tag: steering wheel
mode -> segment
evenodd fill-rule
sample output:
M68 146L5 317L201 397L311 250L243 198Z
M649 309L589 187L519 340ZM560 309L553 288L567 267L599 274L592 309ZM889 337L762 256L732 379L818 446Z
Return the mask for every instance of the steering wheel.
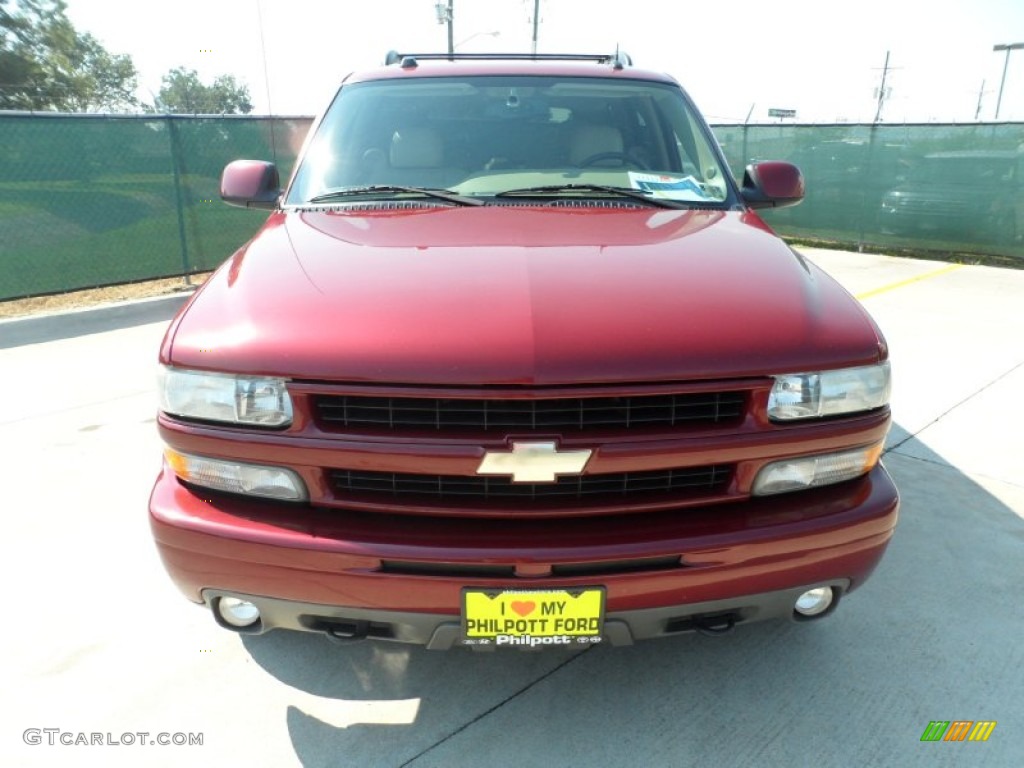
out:
M583 159L577 163L578 167L588 167L596 163L606 160L620 160L624 164L631 164L643 170L648 170L647 165L629 153L623 152L608 151L594 154Z

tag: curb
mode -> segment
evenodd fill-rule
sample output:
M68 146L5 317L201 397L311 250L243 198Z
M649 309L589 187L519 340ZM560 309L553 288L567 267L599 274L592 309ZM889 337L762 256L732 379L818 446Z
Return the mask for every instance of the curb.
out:
M62 339L72 338L144 324L169 321L190 297L194 291L185 291L171 295L112 303L93 307L0 320L0 349L4 349Z

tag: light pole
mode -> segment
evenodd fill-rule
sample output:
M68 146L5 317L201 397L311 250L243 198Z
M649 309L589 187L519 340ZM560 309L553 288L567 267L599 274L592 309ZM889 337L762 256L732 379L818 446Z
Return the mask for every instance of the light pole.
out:
M998 120L1000 111L1001 103L1005 82L1010 54L1011 50L1024 49L1024 42L1019 42L1010 44L998 44L993 47L994 52L1002 51L1006 52L1003 71L997 100L997 104L995 112L995 119Z

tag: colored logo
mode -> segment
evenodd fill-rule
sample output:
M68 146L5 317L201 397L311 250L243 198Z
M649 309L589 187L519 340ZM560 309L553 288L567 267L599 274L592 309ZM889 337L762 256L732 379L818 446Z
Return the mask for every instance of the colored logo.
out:
M997 723L996 721L930 721L919 741L987 741L991 735Z

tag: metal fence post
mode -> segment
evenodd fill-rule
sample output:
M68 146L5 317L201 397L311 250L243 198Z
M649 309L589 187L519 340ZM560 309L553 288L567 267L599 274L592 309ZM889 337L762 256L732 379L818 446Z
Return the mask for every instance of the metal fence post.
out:
M190 266L186 233L184 202L181 177L183 170L183 156L180 139L174 118L170 115L166 115L165 119L168 125L175 194L179 239L184 283L187 287L191 285L189 274Z
M859 192L860 202L857 213L857 248L858 252L863 253L866 245L865 240L869 215L866 209L868 205L875 202L869 199L869 190L875 163L875 155L876 137L879 126L877 121L870 125L866 160L861 165Z
M743 134L742 143L742 150L740 174L742 174L747 164L750 162L748 154L748 138L749 126L745 123L742 127Z

